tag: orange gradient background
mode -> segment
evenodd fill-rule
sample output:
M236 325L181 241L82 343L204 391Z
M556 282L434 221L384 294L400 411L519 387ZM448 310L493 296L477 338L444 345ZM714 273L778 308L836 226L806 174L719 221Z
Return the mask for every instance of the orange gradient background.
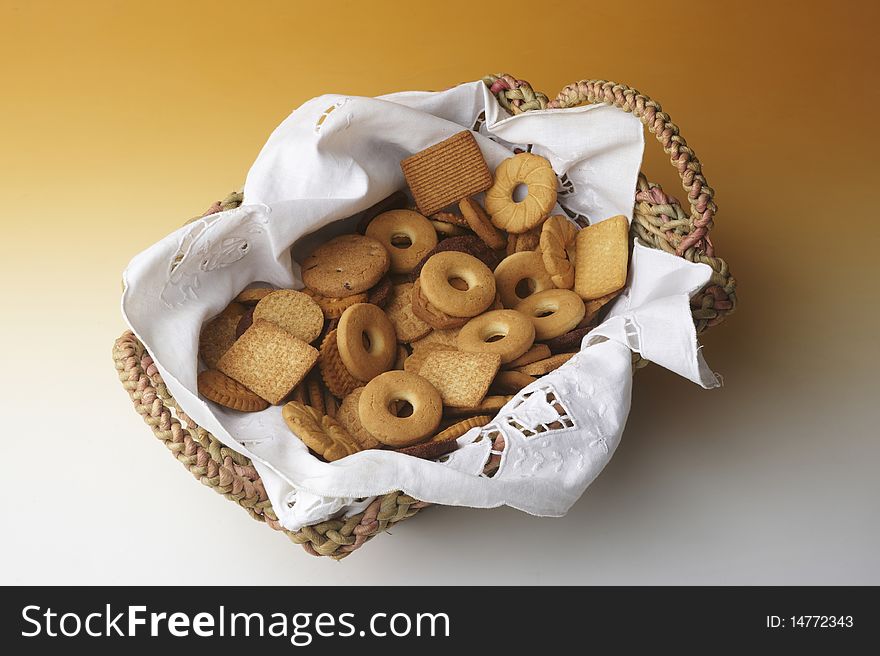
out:
M61 2L0 0L0 179L3 229L0 276L5 302L0 331L2 427L4 450L0 583L777 583L880 583L880 494L877 393L877 136L876 5L858 2L504 2L491 8L472 2ZM117 381L110 357L112 342L125 328L119 312L120 275L130 258L239 185L271 130L299 103L324 92L371 95L406 89L439 89L503 69L553 96L567 83L586 77L624 81L661 102L703 162L719 206L713 241L739 282L740 311L704 336L706 358L727 384L709 392L654 366L637 373L630 423L613 461L564 520L536 519L511 510L432 509L375 541L341 565L312 558L190 478L142 424ZM643 170L681 197L675 173L651 136Z

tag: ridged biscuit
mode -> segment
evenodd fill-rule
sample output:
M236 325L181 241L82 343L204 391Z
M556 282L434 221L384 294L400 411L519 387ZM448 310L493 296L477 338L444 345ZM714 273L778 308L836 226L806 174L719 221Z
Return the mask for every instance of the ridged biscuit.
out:
M455 134L447 139L415 154L403 160L400 165L416 204L422 214L428 216L441 210L448 205L486 190L492 185L492 176L471 131L465 130Z
M339 398L343 398L358 387L362 386L364 382L357 379L347 369L340 356L337 343L337 330L331 330L324 338L320 347L320 355L318 362L322 380L332 394Z
M442 442L448 440L453 440L462 436L472 429L477 427L481 427L489 423L493 418L488 415L480 415L464 419L453 424L431 438L430 442Z
M575 244L578 231L575 225L564 216L560 215L550 216L544 223L540 233L540 248L545 268L550 275L553 282L559 288L569 289L574 285L575 275L574 261L575 257Z
M268 403L243 385L215 369L209 369L199 373L197 379L198 392L206 398L225 407L244 412L252 412L264 410L269 407Z
M486 192L485 201L486 210L490 214L493 225L510 233L521 234L537 226L552 210L556 202L558 181L547 159L528 152L522 152L502 161L495 171L495 180L491 188ZM513 195L516 187L521 184L527 185L527 193L525 198L518 202L514 200Z

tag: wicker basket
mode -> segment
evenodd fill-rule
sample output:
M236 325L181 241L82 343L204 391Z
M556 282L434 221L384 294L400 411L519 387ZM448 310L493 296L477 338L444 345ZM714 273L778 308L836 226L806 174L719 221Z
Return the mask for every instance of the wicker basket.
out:
M698 333L721 322L736 306L735 283L724 260L716 257L709 236L716 210L713 189L706 184L699 160L659 104L628 86L600 80L583 80L565 87L553 101L533 90L529 84L505 74L483 78L499 102L512 115L536 109L567 108L585 104L606 103L633 114L656 136L678 171L690 205L689 213L661 188L639 175L631 233L648 245L711 267L714 272L709 284L692 299L692 312ZM112 351L118 374L138 413L174 456L199 480L245 509L252 517L281 532L313 555L342 559L389 526L411 517L428 505L399 491L377 498L365 511L347 519L333 519L292 532L283 528L270 505L264 486L250 460L225 446L186 415L172 398L145 348L130 331L117 340ZM205 215L238 206L243 198L236 192L211 206ZM636 367L647 363L637 360Z

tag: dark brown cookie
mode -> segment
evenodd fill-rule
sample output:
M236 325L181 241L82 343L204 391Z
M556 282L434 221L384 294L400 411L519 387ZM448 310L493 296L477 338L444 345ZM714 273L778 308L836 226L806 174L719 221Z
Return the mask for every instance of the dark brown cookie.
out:
M453 251L464 252L482 261L492 271L500 262L499 256L493 251L476 235L463 235L442 240L419 262L410 274L410 278L413 282L419 277L421 270L429 258L438 252Z
M451 452L457 448L457 440L454 438L441 441L430 441L403 448L396 449L397 452L420 458L432 460Z
M255 305L250 305L240 319L235 334L236 340L253 324L253 317L255 309Z
M378 306L384 309L391 297L393 289L393 284L390 278L386 276L381 279L377 284L368 291L367 302Z
M356 227L356 231L361 234L365 234L366 229L370 222L378 215L388 211L407 208L409 202L405 193L401 191L397 191L362 212L362 215Z
M557 337L543 341L554 354L572 351L580 348L581 342L584 336L592 330L590 326L577 328Z

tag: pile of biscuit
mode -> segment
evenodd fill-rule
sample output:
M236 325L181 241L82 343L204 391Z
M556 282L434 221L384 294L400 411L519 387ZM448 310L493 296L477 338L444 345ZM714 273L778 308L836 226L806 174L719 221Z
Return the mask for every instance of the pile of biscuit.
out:
M472 428L484 425L515 393L575 355L582 339L598 321L601 309L625 287L629 255L627 218L619 215L579 230L566 216L550 215L556 203L557 178L547 159L524 151L504 160L492 175L470 131L463 131L400 162L412 196L399 191L362 213L356 233L340 235L319 246L300 263L304 288L300 291L254 286L244 289L222 313L204 325L200 340L200 354L206 368L198 376L198 391L204 398L237 411L252 412L283 404L282 415L289 428L318 456L330 462L365 449L388 448L417 457L438 458L456 447L456 439ZM483 205L474 197L485 192ZM522 187L524 199L513 198Z

